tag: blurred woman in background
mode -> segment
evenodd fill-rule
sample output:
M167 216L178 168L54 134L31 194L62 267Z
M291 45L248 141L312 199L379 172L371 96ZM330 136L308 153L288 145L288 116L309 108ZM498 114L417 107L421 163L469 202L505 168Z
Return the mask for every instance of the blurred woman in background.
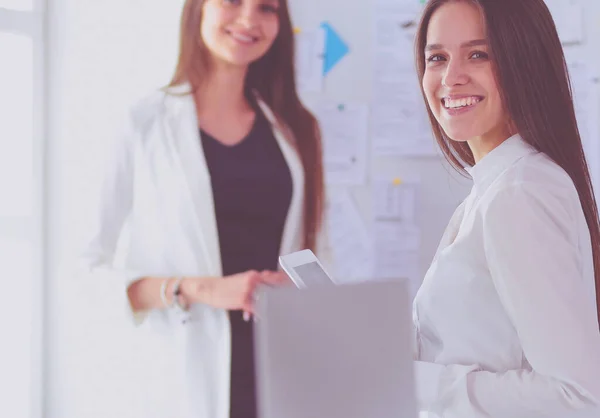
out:
M295 88L293 31L286 0L186 0L182 14L179 61L171 84L134 105L128 115L123 134L118 138L101 188L100 203L92 217L94 227L81 257L86 273L98 280L110 280L123 299L121 309L133 316L136 324L162 336L165 349L145 373L148 381L164 381L163 391L150 393L145 417L252 418L256 416L252 330L253 291L261 284L275 285L285 282L284 274L277 272L278 255L311 248L327 261L328 255L322 225L324 194L321 141L317 121L301 104ZM116 268L113 261L117 241L127 220L129 224L130 242L124 268ZM165 376L175 376L170 384Z
M432 0L427 3L417 35L416 50L421 85L435 135L444 155L461 171L464 166L475 182L471 193L454 214L415 300L413 313L417 336L416 371L421 409L445 418L473 418L600 417L600 331L598 322L600 294L600 234L597 208L578 130L564 56L553 20L543 0Z

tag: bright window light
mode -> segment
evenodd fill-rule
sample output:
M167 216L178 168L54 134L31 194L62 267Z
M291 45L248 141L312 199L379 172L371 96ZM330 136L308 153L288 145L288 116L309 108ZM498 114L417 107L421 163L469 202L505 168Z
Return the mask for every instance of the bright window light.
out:
M0 0L0 8L3 8L11 10L22 11L33 11L33 0Z
M33 126L33 62L32 39L26 36L0 32L0 56L2 60L0 67L0 122L0 194L3 198L0 207L0 218L11 217L28 217L32 215L33 175Z
M0 368L4 377L10 376L10 379L0 378L0 393L2 393L0 405L0 415L15 418L29 418L31 411L30 407L31 377L30 361L19 361L31 358L31 324L33 319L30 298L23 296L32 294L32 267L33 257L31 241L25 238L13 237L2 235L0 239L0 261L5 279L3 283L4 289L2 294L15 296L5 298L0 311L0 326L4 336L0 353ZM14 320L16 314L19 320Z

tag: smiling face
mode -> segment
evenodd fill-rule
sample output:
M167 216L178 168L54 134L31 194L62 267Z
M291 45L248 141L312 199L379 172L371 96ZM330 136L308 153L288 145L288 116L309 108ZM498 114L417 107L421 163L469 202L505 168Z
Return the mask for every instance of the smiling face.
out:
M264 56L273 44L279 32L279 0L206 0L203 7L203 16L200 30L202 39L215 61L232 65L246 67Z
M443 5L432 14L427 30L427 38L425 50L425 69L422 84L430 108L438 123L449 138L456 141L468 141L475 156L478 148L490 150L510 136L508 118L503 106L487 44L484 19L479 9L474 5L465 1L454 1Z

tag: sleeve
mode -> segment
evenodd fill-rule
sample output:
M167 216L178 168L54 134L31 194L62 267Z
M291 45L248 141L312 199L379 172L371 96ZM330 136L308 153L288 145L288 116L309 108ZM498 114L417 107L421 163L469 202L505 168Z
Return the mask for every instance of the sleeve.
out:
M531 367L499 373L483 371L474 366L452 365L447 366L421 362L415 364L417 384L421 407L447 418L478 417L500 418L577 417L600 417L600 334L594 301L583 273L577 221L572 200L554 195L541 189L525 185L500 191L483 211L484 249L492 279L501 301L519 336L526 360Z
M123 306L127 316L136 325L140 325L148 312L134 312L127 297L127 290L131 283L144 276L143 272L115 268L113 263L117 244L125 222L131 211L133 190L133 145L136 134L131 118L122 124L119 134L108 148L98 188L94 192L94 203L89 207L82 239L76 262L76 276L90 281L91 289L110 296L110 306Z

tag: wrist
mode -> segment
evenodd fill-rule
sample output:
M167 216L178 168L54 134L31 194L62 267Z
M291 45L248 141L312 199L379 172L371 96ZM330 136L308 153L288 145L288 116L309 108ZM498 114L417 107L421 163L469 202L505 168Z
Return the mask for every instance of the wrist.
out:
M213 296L215 291L216 280L211 277L202 277L200 278L183 278L180 287L180 295L187 305L194 303L200 303L208 305L212 305Z
M173 306L175 302L175 287L178 280L177 277L168 277L163 279L162 278L161 288L160 292L163 308L168 308Z
M172 278L162 278L160 288L160 293L161 307L165 309L170 307L172 304Z

